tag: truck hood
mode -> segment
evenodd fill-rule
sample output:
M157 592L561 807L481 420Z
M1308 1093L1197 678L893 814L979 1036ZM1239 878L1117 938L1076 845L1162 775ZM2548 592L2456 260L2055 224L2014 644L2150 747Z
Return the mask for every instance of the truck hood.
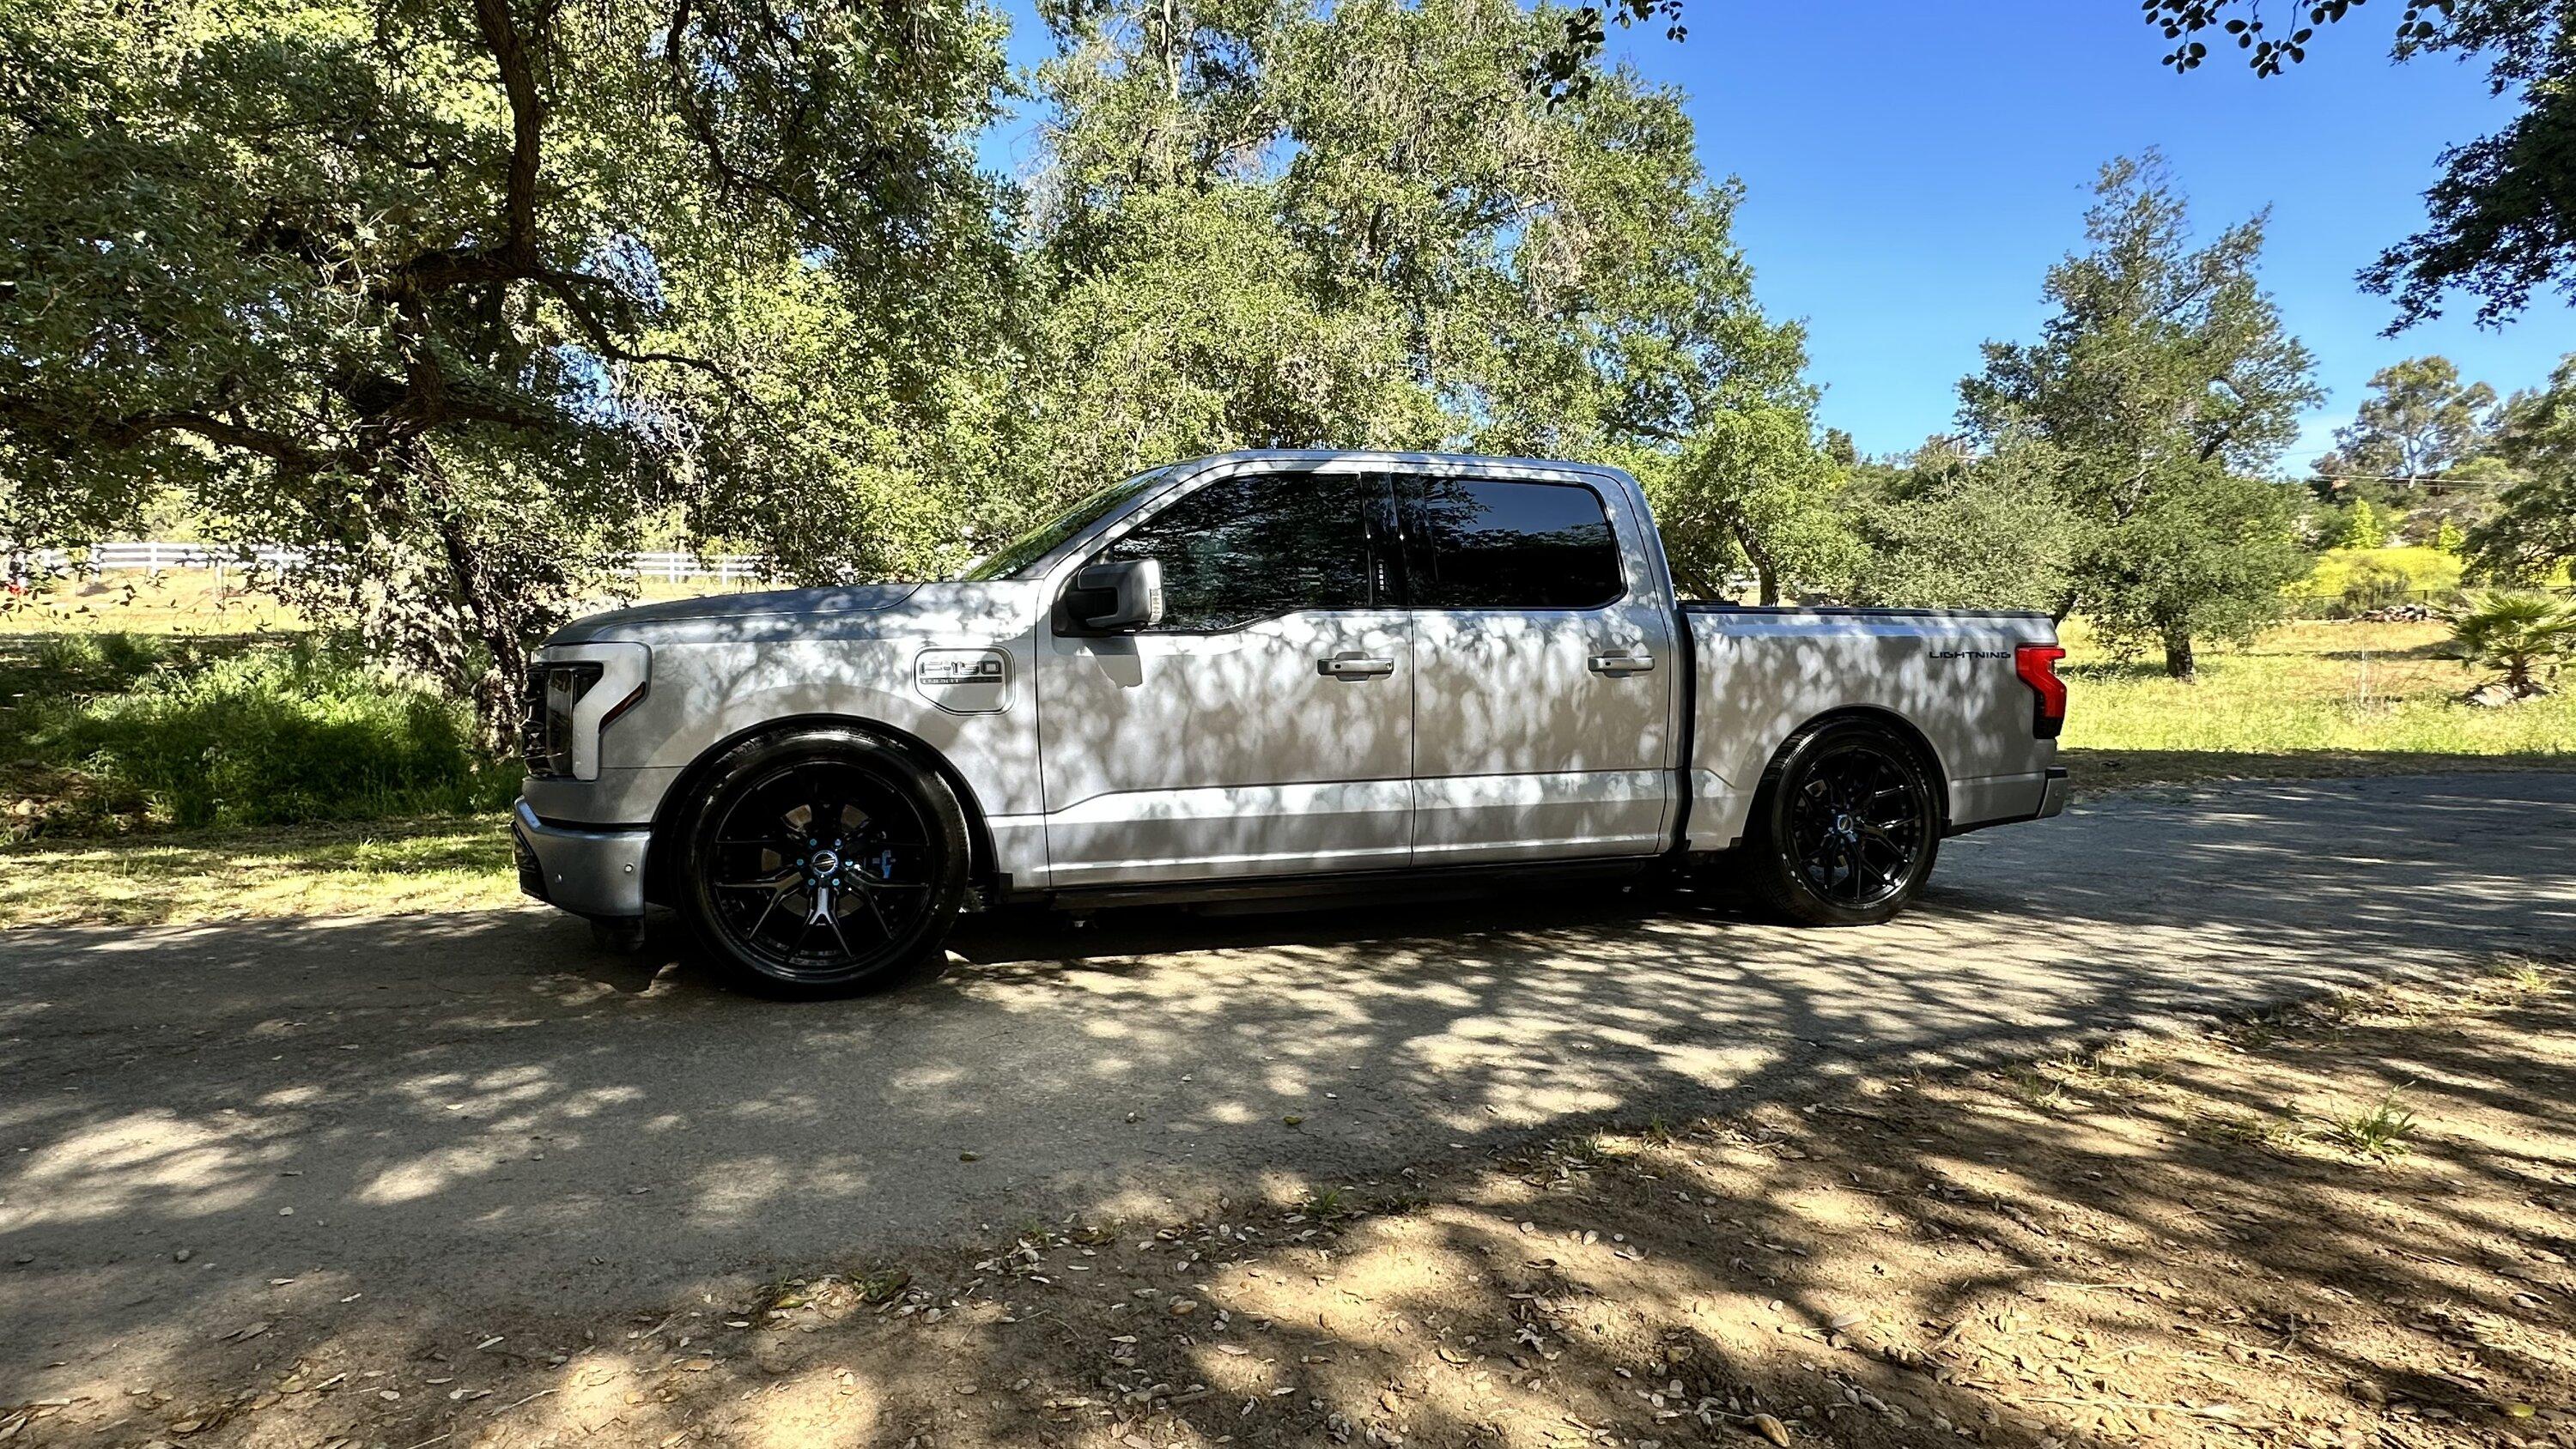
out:
M804 637L875 638L914 633L947 633L1015 618L1029 590L1026 584L904 582L721 594L649 604L590 615L564 626L546 641L550 645L622 640L656 643L754 642Z

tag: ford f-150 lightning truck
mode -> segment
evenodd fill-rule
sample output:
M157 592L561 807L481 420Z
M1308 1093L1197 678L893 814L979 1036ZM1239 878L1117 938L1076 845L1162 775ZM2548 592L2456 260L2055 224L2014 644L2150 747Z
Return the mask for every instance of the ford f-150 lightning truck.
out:
M2052 621L2037 614L1744 606L1681 599L1642 490L1621 470L1573 463L1423 454L1275 451L1175 463L1106 488L952 580L730 594L616 610L571 623L539 649L528 679L524 790L512 825L524 888L622 940L636 940L648 902L677 908L707 953L754 987L789 996L835 993L934 975L961 910L1023 900L1069 907L1486 881L1532 871L1626 875L1727 861L1776 912L1820 926L1883 922L1920 891L1944 836L2059 813L2067 786L2054 754L2066 706Z

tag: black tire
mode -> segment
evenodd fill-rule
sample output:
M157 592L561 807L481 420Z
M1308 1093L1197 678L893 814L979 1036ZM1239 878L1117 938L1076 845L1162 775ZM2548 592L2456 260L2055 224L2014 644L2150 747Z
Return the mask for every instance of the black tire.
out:
M1786 744L1757 793L1750 835L1750 877L1757 897L1774 912L1801 923L1824 926L1870 925L1888 921L1917 896L1935 864L1944 819L1934 778L1915 746L1883 726L1858 718L1813 725Z
M946 967L943 943L969 892L970 855L964 811L944 779L889 741L850 727L810 727L746 741L718 761L684 827L681 872L674 894L701 947L741 985L761 994L794 999L833 997L927 981Z

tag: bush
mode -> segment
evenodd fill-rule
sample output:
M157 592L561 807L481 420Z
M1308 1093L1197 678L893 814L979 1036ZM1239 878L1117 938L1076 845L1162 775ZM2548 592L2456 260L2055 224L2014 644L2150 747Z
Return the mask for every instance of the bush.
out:
M31 678L25 681L47 692L92 693L121 691L151 672L189 657L183 647L163 637L112 633L47 636L39 641L27 666Z
M2387 530L2380 514L2367 497L2355 499L2345 517L2338 547L2362 551L2374 550L2383 547L2387 540Z
M210 658L116 635L47 644L36 662L47 691L24 702L17 744L38 762L78 772L101 799L143 798L156 816L180 825L293 823L491 808L506 802L516 777L477 758L471 714L460 704L374 669L345 651L309 641L244 649Z
M2363 560L2346 575L2340 598L2345 611L2356 614L2387 607L2404 602L2414 587L2414 578L2402 568L2372 560Z
M2496 590L2470 595L2453 621L2454 640L2470 668L2484 668L2502 676L2496 683L2507 699L2520 699L2551 692L2548 680L2556 673L2558 661L2576 650L2576 603L2536 590Z
M2461 583L2462 560L2428 546L2394 546L2368 551L2336 549L2317 556L2309 577L2292 585L2288 591L2294 600L2308 603L2310 612L2344 612L2348 586L2359 576L2389 571L2406 575L2411 592L2437 600L2455 594Z

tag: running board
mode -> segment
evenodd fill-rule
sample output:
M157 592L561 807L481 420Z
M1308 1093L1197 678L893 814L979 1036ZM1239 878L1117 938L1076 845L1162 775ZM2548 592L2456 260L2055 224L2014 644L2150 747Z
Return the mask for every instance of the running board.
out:
M1669 862L1663 856L1587 861L1550 861L1257 877L1234 877L1137 885L1088 886L1014 894L1008 902L1076 911L1143 905L1192 905L1210 908L1305 899L1364 900L1379 896L1400 897L1407 901L1470 896L1534 882L1628 880L1643 878Z

